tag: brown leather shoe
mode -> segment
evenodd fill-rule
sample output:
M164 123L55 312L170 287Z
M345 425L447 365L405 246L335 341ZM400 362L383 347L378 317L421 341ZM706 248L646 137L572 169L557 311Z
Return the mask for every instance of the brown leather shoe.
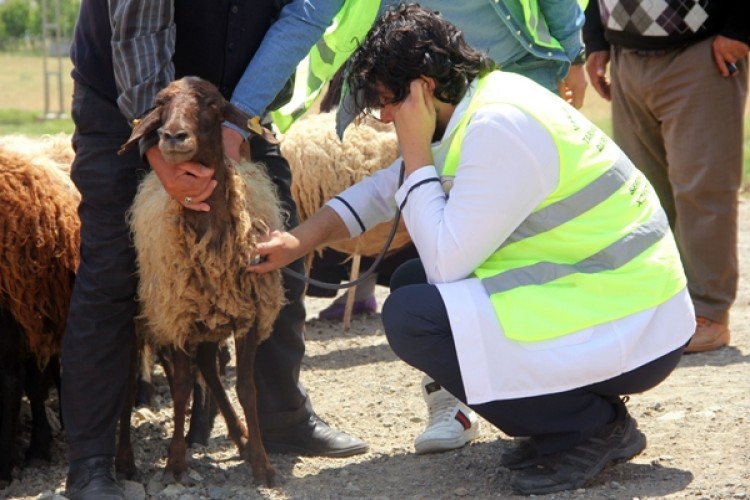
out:
M707 318L699 316L695 318L697 323L695 332L684 351L686 353L695 353L711 351L719 348L728 345L730 338L730 333L728 325L716 322Z

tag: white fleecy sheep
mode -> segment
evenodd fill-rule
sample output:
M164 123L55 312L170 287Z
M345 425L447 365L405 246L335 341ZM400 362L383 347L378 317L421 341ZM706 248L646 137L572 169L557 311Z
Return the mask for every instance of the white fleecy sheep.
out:
M365 177L393 163L400 155L394 126L369 117L362 122L350 125L345 131L343 139L339 139L335 130L335 112L326 112L305 116L293 124L281 140L281 149L292 170L292 195L297 205L300 221L306 220L330 199ZM391 223L381 223L355 238L336 242L328 246L343 253L376 256L380 251L391 227ZM410 239L402 221L389 250L396 250L409 243Z
M293 124L281 140L281 152L289 162L292 172L292 195L297 205L300 221L306 220L330 199L365 177L393 163L399 157L399 149L394 126L369 117L346 128L342 140L336 135L335 112L328 111L305 116ZM393 223L387 222L373 227L353 239L337 241L328 246L352 257L350 281L357 280L359 273L360 256L374 257L378 255L386 242ZM402 219L388 251L393 252L409 244L411 240ZM343 321L345 330L349 328L354 298L354 289L350 289L347 299Z

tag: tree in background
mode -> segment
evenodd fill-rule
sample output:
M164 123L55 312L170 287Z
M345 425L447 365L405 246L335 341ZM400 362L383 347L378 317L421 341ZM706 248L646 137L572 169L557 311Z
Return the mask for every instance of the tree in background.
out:
M9 49L17 48L27 33L30 18L31 6L29 0L5 0L0 6L0 19L4 28L1 34L5 37L0 40L0 44L4 49L11 48Z
M0 0L0 50L11 51L27 48L33 49L41 47L42 26L42 9L41 0ZM61 35L64 39L68 39L73 30L80 6L80 0L59 0L60 6L60 23ZM48 0L47 8L51 10L47 19L52 20L55 7L55 0Z

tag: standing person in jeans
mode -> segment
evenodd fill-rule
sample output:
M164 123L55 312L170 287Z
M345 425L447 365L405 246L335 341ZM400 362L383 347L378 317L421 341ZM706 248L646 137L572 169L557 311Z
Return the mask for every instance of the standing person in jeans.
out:
M502 70L523 75L563 98L578 109L583 105L586 86L581 31L584 21L584 14L575 0L504 0L499 2L488 0L423 0L420 5L439 12L441 16L462 31L467 41L474 47L487 53ZM422 393L428 407L428 421L425 429L414 441L416 453L441 452L461 447L479 435L479 420L473 411L450 394L428 376L424 376L421 383ZM353 314L375 312L377 305L374 295L375 285L389 286L393 272L403 263L418 256L414 247L410 245L386 257L369 280L357 286ZM349 277L349 265L344 263L348 256L329 249L313 260L310 276L325 282L341 282ZM330 305L319 313L321 319L342 319L346 295L342 294ZM339 109L339 129L352 120L349 105L346 100ZM336 293L310 285L307 295L330 297ZM381 10L398 5L400 0L383 0ZM366 258L361 262L364 269L369 268L374 259Z
M743 124L748 82L748 55L750 40L750 3L746 0L709 0L701 1L667 0L654 9L653 2L603 2L592 0L587 8L584 35L588 60L586 64L591 83L602 97L612 102L613 137L654 185L668 217L679 247L697 317L697 327L685 353L710 351L726 345L730 342L729 313L736 296L738 283L738 193L741 186L743 155ZM611 83L606 77L608 64Z
M421 259L408 262L395 272L382 314L386 336L396 355L425 373L506 434L525 438L498 459L500 464L517 471L510 484L521 494L540 494L579 488L596 478L608 465L629 459L644 450L647 442L620 396L649 390L665 379L677 365L696 322L675 240L653 188L617 145L575 109L526 78L499 70L482 54L469 46L455 27L431 11L410 4L384 14L351 58L348 82L356 101L356 111L379 110L381 121L394 122L403 160L370 176L329 201L322 209L290 232L273 232L268 242L257 245L262 263L248 267L258 273L273 270L324 244L355 235L394 216L398 207Z
M129 362L135 339L134 324L137 279L135 258L126 218L142 172L149 166L155 170L169 194L188 209L211 210L205 201L216 185L211 166L189 163L174 165L165 163L153 139L142 141L140 150L119 157L116 152L131 134L130 122L148 113L157 92L175 78L194 74L215 83L223 95L251 116L263 116L297 64L326 28L344 0L294 0L281 10L276 0L263 0L250 3L233 0L148 1L82 0L72 51L74 88L72 111L76 127L72 142L76 153L71 175L81 194L81 258L62 349L63 377L61 401L69 447L66 497L73 499L106 499L125 498L112 472L117 420L125 398ZM366 443L327 426L312 410L310 399L298 379L304 351L304 284L298 280L285 280L287 305L282 309L271 336L258 350L255 379L258 390L258 406L264 443L268 451L339 457L366 452ZM252 159L265 163L289 215L289 228L297 223L295 207L290 195L290 168L277 147L257 135L249 139L247 131L226 126L223 140L229 156L239 160L241 143L247 139ZM304 264L300 259L291 266L301 272Z

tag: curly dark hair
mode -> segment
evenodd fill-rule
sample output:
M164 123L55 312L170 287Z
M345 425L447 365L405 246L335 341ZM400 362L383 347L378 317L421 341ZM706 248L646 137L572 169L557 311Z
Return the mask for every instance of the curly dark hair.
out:
M364 41L353 54L349 63L347 83L354 97L355 114L382 106L378 84L394 94L393 103L401 102L408 96L410 82L421 76L431 77L436 81L435 97L441 101L456 105L462 98L473 79L496 69L495 63L486 55L471 47L465 40L462 32L435 12L415 4L402 4L385 13L375 24Z

